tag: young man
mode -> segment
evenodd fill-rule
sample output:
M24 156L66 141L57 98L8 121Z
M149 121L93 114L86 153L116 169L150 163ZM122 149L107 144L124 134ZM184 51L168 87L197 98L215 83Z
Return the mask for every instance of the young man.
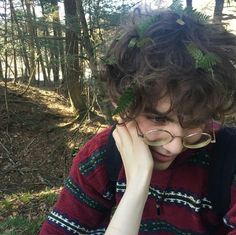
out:
M111 127L105 130L94 137L82 148L74 159L70 174L55 206L41 230L40 235L53 234L81 234L132 235L157 234L162 235L175 234L206 234L231 235L236 234L236 185L233 181L231 186L229 210L223 215L218 214L208 196L209 173L213 157L212 151L217 143L218 133L223 124L216 120L224 120L225 115L233 111L236 106L236 53L235 49L236 41L235 36L218 27L211 24L201 22L201 15L185 11L181 13L170 10L162 11L136 16L136 22L123 30L121 35L114 40L107 55L106 76L112 101L117 104L120 111L120 119L112 134L122 159L122 164L116 184L116 191L112 191L112 183L109 177L106 160L108 156L107 144L110 137ZM232 140L236 145L236 137L232 134Z

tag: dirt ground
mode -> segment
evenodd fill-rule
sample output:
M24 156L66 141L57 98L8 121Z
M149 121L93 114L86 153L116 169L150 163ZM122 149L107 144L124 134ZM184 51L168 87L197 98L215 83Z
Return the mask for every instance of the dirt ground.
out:
M4 83L0 81L0 180L0 200L7 194L32 191L36 192L42 190L47 187L58 187L62 185L64 180L67 176L73 158L72 151L75 146L80 146L98 130L105 126L93 119L92 126L90 121L84 121L82 125L78 122L72 122L75 118L74 114L69 106L68 99L51 89L39 88L41 89L31 87L22 95L27 86L20 84L7 83L7 104L6 106L5 90Z

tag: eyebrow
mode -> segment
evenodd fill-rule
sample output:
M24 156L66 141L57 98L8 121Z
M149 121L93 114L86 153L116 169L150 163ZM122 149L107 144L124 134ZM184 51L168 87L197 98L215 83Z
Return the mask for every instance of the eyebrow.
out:
M161 112L155 109L151 108L146 108L145 107L144 112L147 113L160 116L168 116L171 112L169 110L166 112Z
M165 117L171 121L175 122L179 121L175 119L177 118L172 117L174 116L173 111L168 110L167 112L161 112L155 109L151 108L145 108L144 111L147 115L148 114L155 116Z

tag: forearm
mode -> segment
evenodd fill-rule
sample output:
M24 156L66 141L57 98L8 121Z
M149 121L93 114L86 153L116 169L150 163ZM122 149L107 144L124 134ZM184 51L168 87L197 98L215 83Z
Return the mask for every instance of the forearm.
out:
M124 167L126 178L126 184L127 184L125 192L114 214L106 231L105 235L137 235L139 230L141 220L144 208L148 195L149 187L151 179L153 168L153 161L151 153L149 147L138 137L136 129L136 122L132 121L131 122L122 124L117 126L113 133L113 136L116 142L117 147L120 152Z
M107 229L105 235L137 235L139 230L141 218L142 218L143 211L147 198L148 194L149 182L148 181L144 188L143 187L135 188L127 187L127 188L117 208Z

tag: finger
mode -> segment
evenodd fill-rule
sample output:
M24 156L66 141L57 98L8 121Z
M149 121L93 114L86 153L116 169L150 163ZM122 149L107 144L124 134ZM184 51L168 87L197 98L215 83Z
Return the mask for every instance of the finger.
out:
M113 137L115 141L115 143L120 153L120 151L121 141L120 136L117 130L118 129L114 129L113 133L112 134Z
M132 138L126 125L127 124L122 124L124 125L117 125L116 130L119 136L120 139L120 143L123 147L123 145L132 144Z
M121 126L125 124L125 121L120 117L119 117L115 120L117 121L117 125L121 125Z
M126 125L128 129L130 134L132 137L133 142L136 144L141 143L143 142L139 135L138 136L137 125L138 125L136 120L132 120L131 122L127 123L127 125Z

